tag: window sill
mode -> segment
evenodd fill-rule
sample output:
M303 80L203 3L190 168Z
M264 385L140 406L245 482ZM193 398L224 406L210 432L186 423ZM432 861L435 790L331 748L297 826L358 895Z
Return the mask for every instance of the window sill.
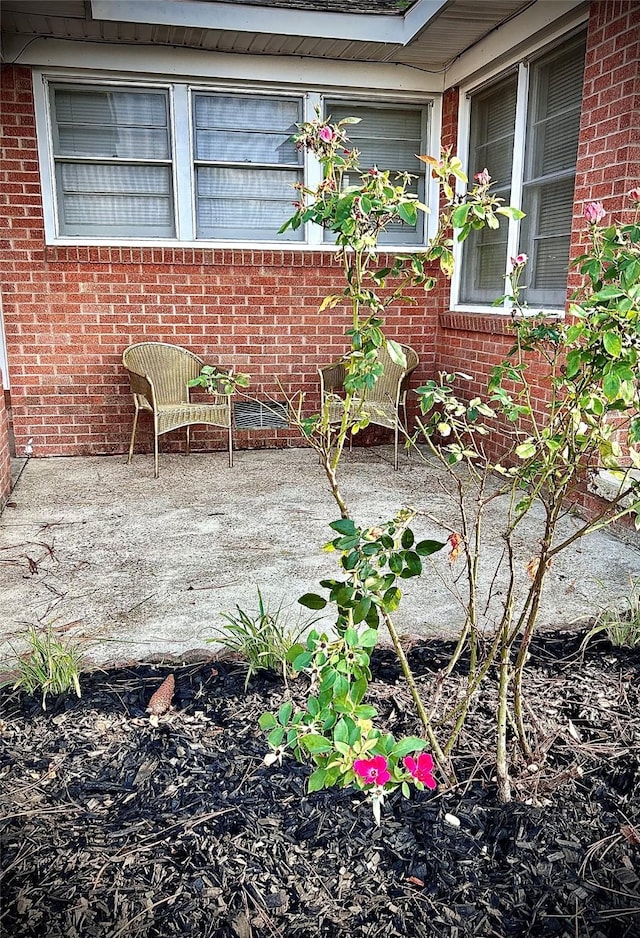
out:
M459 331L478 332L501 335L511 334L514 318L509 314L497 309L493 310L476 308L472 310L453 310L441 313L439 317L439 323L441 328ZM564 319L564 312L560 310L542 310L535 313L541 312L548 320Z

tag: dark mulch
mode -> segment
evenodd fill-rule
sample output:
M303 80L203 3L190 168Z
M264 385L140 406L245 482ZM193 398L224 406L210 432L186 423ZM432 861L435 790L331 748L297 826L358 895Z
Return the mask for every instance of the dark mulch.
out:
M284 686L270 677L252 680L245 695L243 670L234 662L218 661L172 668L177 684L173 708L154 729L145 713L146 703L169 669L145 666L93 674L84 679L82 700L60 699L44 714L36 702L5 692L2 743L2 935L71 938L137 936L278 936L491 938L495 936L562 936L568 938L638 938L640 934L640 768L639 699L640 653L620 652L596 640L579 656L580 635L563 632L537 639L529 673L529 700L546 755L538 768L516 767L513 780L520 801L498 806L489 755L488 702L479 702L458 756L459 785L452 790L388 798L381 827L376 829L368 802L353 790L304 794L309 769L293 763L264 767L265 740L255 724L261 712L280 703ZM392 653L378 652L372 696L387 727L398 733L417 729ZM412 662L427 682L447 648L439 642L427 642L412 648ZM446 821L447 813L460 819L459 828Z

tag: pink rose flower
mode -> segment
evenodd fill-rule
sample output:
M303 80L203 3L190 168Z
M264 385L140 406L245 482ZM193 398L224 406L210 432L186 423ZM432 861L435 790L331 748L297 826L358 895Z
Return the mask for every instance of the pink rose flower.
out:
M354 763L354 771L363 779L366 784L372 784L382 786L390 780L391 776L388 768L387 759L383 756L379 755L368 759L357 759Z
M482 171L475 174L473 179L481 185L487 185L491 182L491 177L486 167Z
M520 266L525 265L528 261L528 255L525 253L521 253L517 255L518 256L510 258L512 267Z
M434 763L432 756L427 753L420 753L417 760L410 756L405 757L403 761L406 768L414 779L420 782L433 791L437 786L433 773Z
M640 202L640 187L635 187L629 191L628 196L633 202Z
M331 143L336 137L335 132L328 126L323 126L319 132L319 139L326 143Z
M586 205L584 209L584 216L588 223L593 225L596 224L605 217L606 213L601 202L591 202Z

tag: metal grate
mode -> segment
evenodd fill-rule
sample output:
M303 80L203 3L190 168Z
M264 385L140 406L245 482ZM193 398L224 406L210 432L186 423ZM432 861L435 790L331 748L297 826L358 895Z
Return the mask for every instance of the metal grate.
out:
M280 402L271 402L250 401L235 403L234 408L234 424L237 429L242 429L285 428L289 425L287 404Z

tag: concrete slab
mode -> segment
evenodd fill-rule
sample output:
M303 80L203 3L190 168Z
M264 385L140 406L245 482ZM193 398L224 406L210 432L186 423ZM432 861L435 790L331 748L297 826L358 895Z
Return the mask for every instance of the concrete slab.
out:
M225 454L161 455L160 480L154 481L152 457L139 455L129 467L123 457L29 459L0 520L0 638L4 654L17 645L29 624L48 623L86 645L89 656L99 663L164 654L178 657L200 647L223 623L219 613L240 607L251 612L257 607L257 586L272 609L283 603L292 623L307 616L296 601L303 592L316 590L319 579L337 573L335 555L321 550L332 534L327 524L339 516L316 457L308 448L237 452L234 469L227 468ZM392 517L401 506L410 505L418 511L413 527L419 538L448 536L431 518L453 523L456 514L439 469L431 463L403 456L399 472L392 471L392 447L373 447L346 454L341 472L342 484L357 524L372 525ZM604 604L628 594L630 578L640 576L640 554L637 543L626 543L608 532L597 532L560 555L551 569L541 612L542 625L565 626L591 619ZM422 578L405 582L405 597L395 617L400 632L421 636L455 633L464 617L457 596L461 567L450 567L443 551L426 564ZM487 516L487 566L482 575L487 596L503 546L497 534L505 507L495 500ZM521 587L527 586L525 565L534 552L539 532L529 521L518 534ZM574 531L580 522L570 515L563 522L562 533ZM486 613L489 625L500 595Z

